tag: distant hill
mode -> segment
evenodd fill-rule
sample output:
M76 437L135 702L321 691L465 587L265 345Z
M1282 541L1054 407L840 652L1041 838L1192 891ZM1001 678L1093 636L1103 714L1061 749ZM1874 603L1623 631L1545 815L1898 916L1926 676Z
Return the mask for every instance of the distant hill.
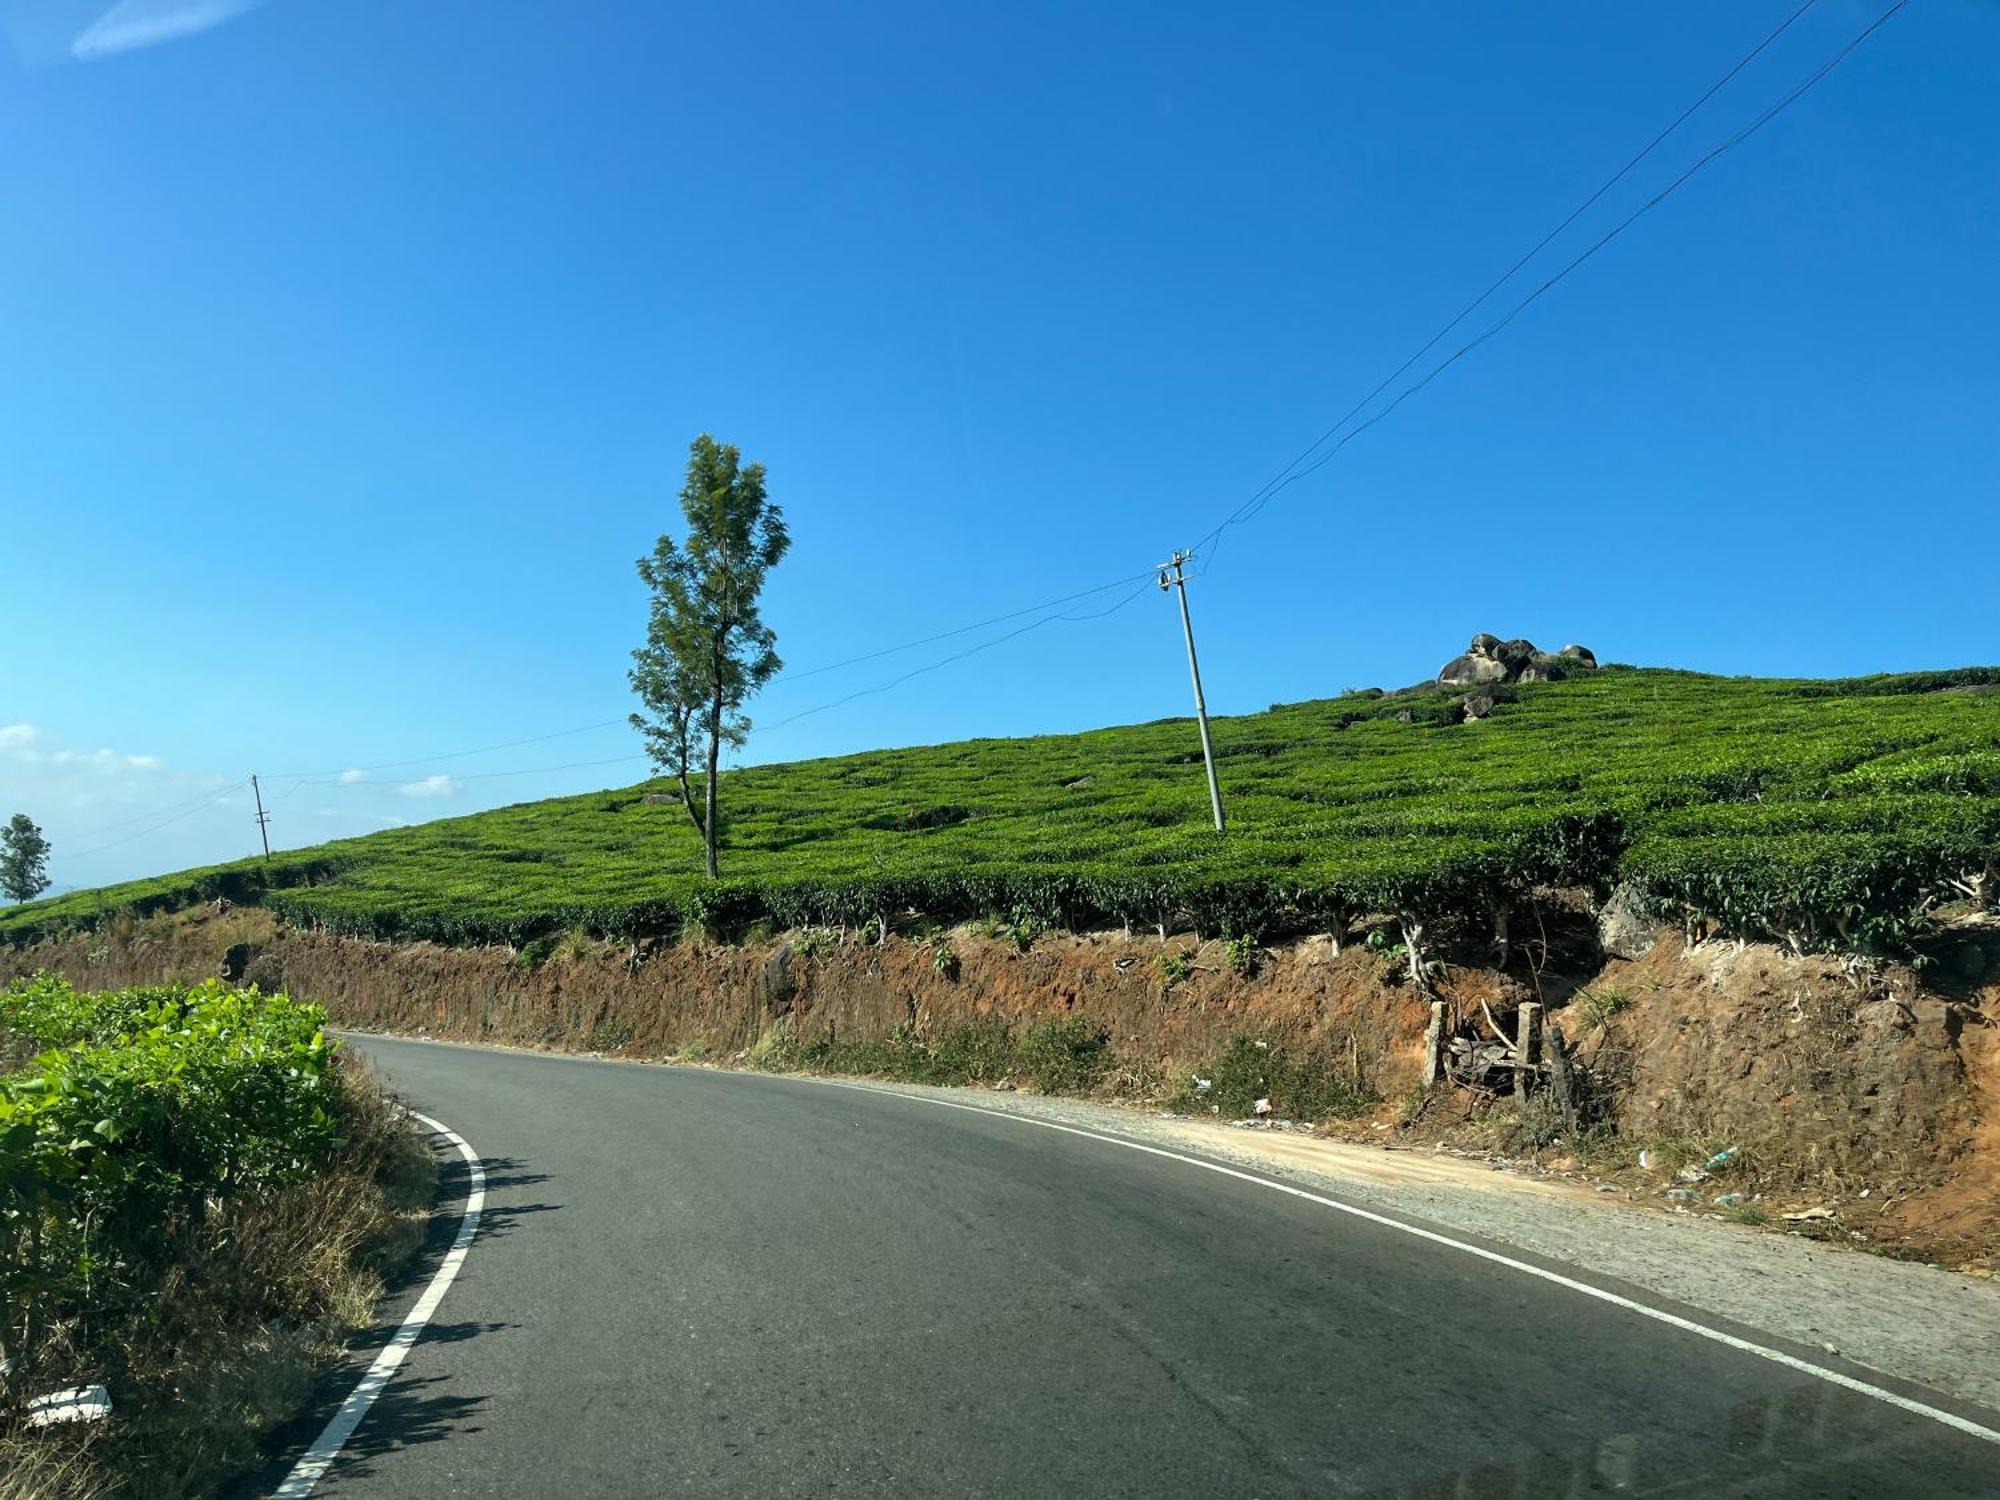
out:
M167 909L217 897L262 902L290 923L385 939L522 943L573 928L615 937L672 933L690 923L718 933L919 914L943 922L990 914L1080 926L1113 922L1266 933L1326 929L1373 911L1478 921L1537 886L1630 886L1657 911L1717 930L1823 946L1897 945L1925 906L2000 878L2000 668L1829 681L1732 679L1613 666L1569 680L1476 688L1488 717L1465 719L1465 691L1435 688L1299 703L1214 722L1230 831L1211 831L1193 722L1172 720L1074 735L974 741L743 769L725 774L723 882L703 880L697 833L661 783L526 804L255 860L66 895L0 911L0 940L23 942L122 912Z

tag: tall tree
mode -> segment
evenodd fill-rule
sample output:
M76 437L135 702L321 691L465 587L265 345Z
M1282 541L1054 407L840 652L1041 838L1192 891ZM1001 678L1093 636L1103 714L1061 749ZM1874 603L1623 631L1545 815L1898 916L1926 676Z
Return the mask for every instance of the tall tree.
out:
M48 888L47 867L50 844L40 828L25 813L16 813L0 832L0 892L18 903L29 900Z
M703 434L692 443L680 501L688 532L683 542L662 534L651 554L637 561L638 574L652 592L646 644L635 652L629 678L645 709L631 716L657 769L678 779L684 807L703 838L708 877L718 877L718 769L723 746L741 747L752 726L742 707L782 666L771 629L761 620L758 601L768 572L784 557L791 543L781 508L767 499L763 464L742 465L739 450ZM699 807L689 775L704 760L706 773Z

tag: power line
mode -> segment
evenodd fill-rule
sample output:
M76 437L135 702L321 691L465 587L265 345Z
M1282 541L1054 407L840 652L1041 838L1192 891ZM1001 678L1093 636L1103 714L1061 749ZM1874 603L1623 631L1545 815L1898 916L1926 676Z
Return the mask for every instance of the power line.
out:
M117 847L161 830L211 806L217 805L249 786L247 779L228 788L205 801L167 818L156 824L115 840L83 850L66 853L63 857L67 859L83 858Z
M626 724L627 720L621 717L577 727L485 746L365 766L337 767L322 770L281 772L278 779L294 776L304 782L313 782L316 778L339 775L349 770L371 772L429 764L442 760L457 759L569 737L613 726Z
M1194 552L1218 540L1228 529L1255 518L1275 496L1331 461L1346 445L1430 385L1443 372L1510 325L1522 313L1713 162L1750 138L1816 85L1909 2L1896 0L1822 65L1743 128L1704 155L1508 310L1498 321L1460 347L1308 464L1309 458L1677 130L1686 120L1803 16L1816 0L1807 0L1542 239L1266 484L1196 543ZM894 688L1055 622L1080 623L1115 614L1141 595L1154 578L1151 572L1123 578L985 620L786 676L780 680L803 680L1034 614L1042 616L1004 634L890 679L762 726L769 731ZM366 771L393 770L535 744L627 723L620 718L476 748L355 768ZM554 766L452 776L454 782L626 764L649 757L633 755ZM1145 581L1107 609L1079 614L1040 614L1115 589L1135 577ZM245 782L146 829L69 857L97 853L156 831L240 791ZM303 785L381 785L362 782L323 782L313 779L336 772L290 773Z
M1137 588L1106 609L1075 615L1050 615L1031 622L1003 635L914 669L888 682L856 691L839 698L761 726L766 733L862 698L884 693L914 678L937 670L1017 638L1044 625L1057 622L1078 623L1103 618L1123 609L1154 585L1153 573L1148 572Z
M940 633L799 672L784 672L776 683L795 682L951 638L1104 593L1141 578L1151 578L1151 573L1125 576L1088 589Z
M1190 551L1199 552L1232 527L1253 519L1278 493L1322 467L1352 439L1376 424L1459 360L1509 325L1516 317L1711 162L1753 134L1813 86L1906 3L1898 0L1824 65L1736 135L1716 147L1518 303L1499 322L1463 346L1304 468L1300 466L1646 159L1704 105L1801 19L1818 0L1805 0L1501 274L1245 502L1198 541ZM1105 593L1135 579L1151 581L1152 573L1132 575L983 620L802 671L782 673L773 685L796 682L890 656ZM1051 615L972 649L952 655L883 683L764 725L770 730L864 697L878 694L1054 621L1077 622L1100 618L1122 607L1129 599L1109 610L1078 616ZM390 770L489 753L626 724L622 717L552 733L473 749L355 768L366 771ZM581 762L551 770L616 763ZM334 772L288 773L309 778Z
M1443 372L1510 325L1525 310L1624 233L1626 229L1720 157L1751 137L1829 74L1868 37L1908 4L1908 0L1896 0L1830 59L1735 134L1708 152L1512 307L1499 320L1451 354L1382 409L1344 435L1332 448L1304 468L1290 475L1240 519L1253 519L1276 493L1321 468L1356 437L1395 411L1403 402L1422 391ZM1232 517L1208 535L1212 539L1228 526L1241 523Z
M1217 537L1222 530L1235 523L1245 509L1268 496L1296 468L1409 369L1641 163L1698 110L1810 10L1817 0L1807 0L1712 84L1646 144L1436 332L1253 495L1232 516L1196 544L1196 550Z
M627 763L648 758L640 752L606 759L567 763L560 765L474 773L438 773L432 779L444 779L453 782L504 778ZM300 785L372 790L404 790L410 787L423 785L425 781L406 779L398 781L372 782L362 780L349 781L340 779L313 780L306 779Z
M88 838L162 816L183 809L193 810L206 805L219 794L212 791L203 791L184 801L150 809L134 815L107 823L76 831L69 836Z
M1150 573L1127 575L1105 583L996 616L803 671L782 673L773 686L796 682L879 659L1102 594L1137 579L1151 577ZM545 742L629 724L628 717L623 716L549 733L490 745L371 765L280 773L278 778L295 777L302 784L325 784L320 778L337 776L351 770L367 773L426 765ZM605 764L611 762L584 762L577 765Z

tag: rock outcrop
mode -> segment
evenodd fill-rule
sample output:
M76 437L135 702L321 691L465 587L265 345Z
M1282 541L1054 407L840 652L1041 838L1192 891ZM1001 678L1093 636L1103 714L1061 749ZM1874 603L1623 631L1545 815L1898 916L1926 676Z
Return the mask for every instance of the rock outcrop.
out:
M1597 922L1601 949L1610 957L1631 960L1643 959L1667 931L1667 927L1647 910L1638 890L1628 883L1621 883L1612 892L1598 914Z
M1583 646L1571 643L1555 654L1541 652L1531 641L1519 638L1503 641L1489 633L1474 635L1466 653L1447 663L1438 673L1437 682L1442 685L1476 687L1503 684L1555 681L1597 668L1595 654Z

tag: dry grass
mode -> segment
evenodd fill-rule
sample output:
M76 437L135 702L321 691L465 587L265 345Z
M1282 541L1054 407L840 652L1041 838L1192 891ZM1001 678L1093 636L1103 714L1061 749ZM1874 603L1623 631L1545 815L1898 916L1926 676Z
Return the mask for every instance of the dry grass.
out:
M302 1408L320 1365L336 1355L345 1336L372 1322L385 1278L420 1245L436 1183L436 1160L359 1065L345 1060L340 1070L343 1146L332 1170L314 1179L256 1199L227 1203L190 1239L140 1311L39 1366L66 1370L65 1382L103 1381L112 1391L115 1415L95 1431L0 1431L0 1500L173 1499L208 1494L223 1480L256 1464L262 1437Z

